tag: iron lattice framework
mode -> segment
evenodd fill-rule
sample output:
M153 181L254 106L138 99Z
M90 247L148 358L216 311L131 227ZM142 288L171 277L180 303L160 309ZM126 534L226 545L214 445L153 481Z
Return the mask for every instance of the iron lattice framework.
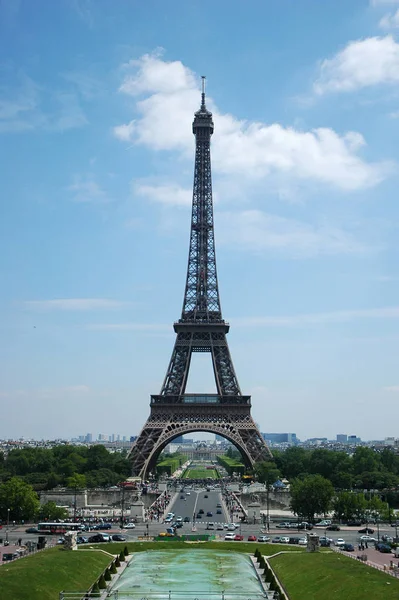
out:
M222 318L218 284L215 251L211 169L210 140L214 130L212 113L206 109L204 77L200 109L194 114L193 129L196 145L190 241L186 283L181 318L174 325L176 340L167 372L159 395L151 397L151 414L130 452L134 474L144 477L153 466L161 450L177 436L194 431L206 431L216 433L230 440L240 451L249 467L258 461L270 459L271 455L250 414L250 396L242 396L231 358L226 337L230 326ZM200 395L185 394L192 352L210 352L218 394Z

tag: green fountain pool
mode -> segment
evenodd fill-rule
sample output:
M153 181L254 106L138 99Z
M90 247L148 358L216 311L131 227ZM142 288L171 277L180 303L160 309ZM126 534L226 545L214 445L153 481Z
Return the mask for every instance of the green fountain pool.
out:
M143 600L182 600L186 598L194 600L261 600L265 595L249 556L240 553L200 549L192 550L171 551L153 550L137 553L132 558L130 563L112 589L110 597L120 600L136 598Z

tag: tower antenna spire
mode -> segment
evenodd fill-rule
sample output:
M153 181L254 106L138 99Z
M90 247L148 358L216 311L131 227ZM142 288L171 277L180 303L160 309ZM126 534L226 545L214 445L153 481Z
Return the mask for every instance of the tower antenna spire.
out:
M205 108L205 99L206 81L206 76L201 76L202 81L201 84L202 88L201 99L201 108Z

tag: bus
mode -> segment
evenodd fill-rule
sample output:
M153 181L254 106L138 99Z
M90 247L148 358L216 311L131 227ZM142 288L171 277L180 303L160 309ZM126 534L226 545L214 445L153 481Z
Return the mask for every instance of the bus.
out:
M43 534L63 534L69 531L81 531L85 527L80 523L58 522L43 522L38 524L37 529L38 529L38 533Z

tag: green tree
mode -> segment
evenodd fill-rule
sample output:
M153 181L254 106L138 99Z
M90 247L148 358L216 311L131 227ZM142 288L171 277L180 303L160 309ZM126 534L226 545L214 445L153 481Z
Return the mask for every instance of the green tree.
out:
M58 520L64 521L68 518L68 513L66 509L62 507L57 506L55 502L49 501L40 507L38 515L40 521L41 520L55 521Z
M19 477L13 477L0 486L0 517L5 521L8 517L8 508L9 510L9 519L18 521L23 520L29 521L33 519L39 508L39 500L37 495L32 486L28 484Z
M264 483L268 488L275 483L280 477L280 472L275 463L270 461L263 461L256 464L254 470L260 483Z
M373 472L379 470L379 459L378 455L375 451L370 448L366 447L357 447L353 455L353 470L355 475L359 475L366 472Z
M275 456L276 464L283 476L288 479L292 479L299 476L301 474L309 473L309 459L310 453L304 449L299 447L292 447L280 454Z
M364 494L352 492L345 491L337 493L333 501L333 507L335 516L337 519L346 521L359 518L363 518L367 507L367 503Z
M314 521L315 515L322 515L328 512L331 506L332 498L334 494L334 489L330 481L320 475L310 475L301 479L297 478L292 481L290 489L291 495L291 499L290 506L294 513L310 522Z
M78 489L82 489L86 487L86 479L85 475L77 473L72 473L74 474L67 478L67 487L73 489L77 490Z

